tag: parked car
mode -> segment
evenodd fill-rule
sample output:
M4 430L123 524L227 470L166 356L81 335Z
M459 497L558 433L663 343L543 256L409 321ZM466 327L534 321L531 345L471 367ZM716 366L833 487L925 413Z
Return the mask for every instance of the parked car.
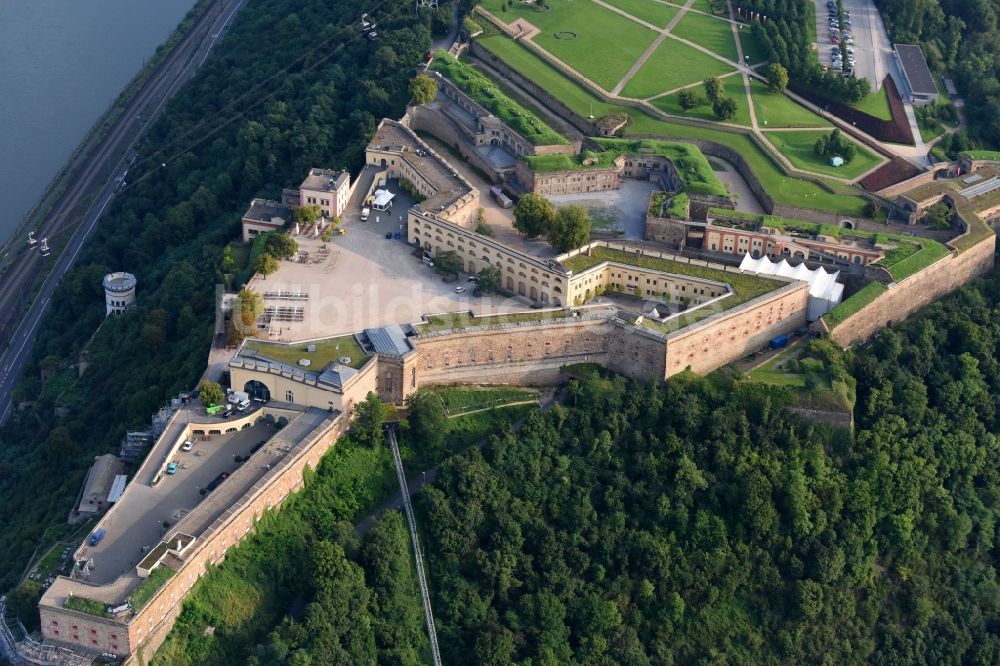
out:
M167 465L166 471L166 475L174 475L178 467L178 462L172 462Z
M457 293L464 293L467 289L463 286L458 286L453 290Z
M386 232L384 236L386 240L387 239L392 239L393 235L392 232Z
M185 443L181 446L181 450L185 452L191 451L194 443L193 440L188 440L184 442Z

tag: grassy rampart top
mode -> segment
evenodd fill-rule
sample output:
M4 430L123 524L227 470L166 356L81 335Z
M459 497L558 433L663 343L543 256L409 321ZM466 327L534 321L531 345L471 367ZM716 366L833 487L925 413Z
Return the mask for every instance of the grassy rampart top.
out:
M552 155L527 157L526 161L532 170L538 172L568 171L572 170L611 167L617 158L627 155L639 156L648 155L658 155L668 158L674 165L688 192L725 197L729 194L698 147L692 144L668 141L647 140L600 139L594 138L595 142L603 148L603 152L583 151L578 155Z
M568 144L568 140L544 123L537 115L506 95L494 82L470 66L457 60L445 51L437 50L431 65L432 70L439 72L477 102L499 118L523 137L534 145Z
M803 234L810 236L822 235L842 241L846 239L857 238L868 240L877 245L896 245L886 251L883 257L874 263L887 269L895 281L900 281L920 271L948 254L950 250L943 244L932 239L889 233L847 229L834 225L787 219L779 216L767 215L756 215L718 209L710 209L713 215L743 219L751 221L759 221L762 226L774 228L788 235Z
M726 305L729 307L757 297L781 287L784 283L780 281L737 272L723 271L709 267L675 261L659 257L644 255L603 247L593 247L590 255L582 253L562 262L576 274L606 261L611 261L664 272L730 284L739 301Z
M840 303L822 318L831 330L872 302L886 291L886 286L879 282L871 282L859 291Z
M330 363L344 357L351 357L350 366L356 368L363 366L368 359L352 335L348 335L307 343L285 344L250 339L246 341L245 347L268 359L296 367L300 359L310 359L309 371L320 372ZM314 345L315 351L307 351L308 345Z
M964 151L960 154L975 160L995 160L1000 161L1000 151L980 150L973 150L969 151Z

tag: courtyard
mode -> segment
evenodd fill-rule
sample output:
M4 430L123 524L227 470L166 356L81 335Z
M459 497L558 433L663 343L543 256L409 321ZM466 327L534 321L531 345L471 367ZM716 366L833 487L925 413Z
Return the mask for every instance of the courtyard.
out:
M367 222L362 222L357 208L350 208L343 217L344 235L334 234L330 241L302 236L295 237L301 252L309 253L306 262L283 260L277 272L253 282L251 288L258 293L281 291L304 292L308 299L295 303L303 308L302 321L272 322L270 330L258 335L277 341L292 342L353 333L364 329L394 324L417 324L423 315L470 310L477 314L511 313L530 309L530 303L522 299L499 296L473 297L474 286L463 273L458 282L446 283L434 269L422 261L420 251L406 242L406 212L413 201L391 180L387 188L396 194L391 211L373 211ZM279 305L281 301L265 299L264 305Z

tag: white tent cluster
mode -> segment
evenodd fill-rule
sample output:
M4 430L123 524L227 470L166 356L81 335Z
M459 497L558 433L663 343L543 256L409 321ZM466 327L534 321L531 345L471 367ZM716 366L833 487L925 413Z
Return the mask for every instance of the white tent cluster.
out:
M807 319L813 322L834 308L842 300L844 285L836 281L840 273L827 273L823 268L809 269L803 263L793 267L784 259L776 263L765 257L755 259L748 253L741 262L740 269L742 271L766 276L771 275L809 282L809 295L807 307Z

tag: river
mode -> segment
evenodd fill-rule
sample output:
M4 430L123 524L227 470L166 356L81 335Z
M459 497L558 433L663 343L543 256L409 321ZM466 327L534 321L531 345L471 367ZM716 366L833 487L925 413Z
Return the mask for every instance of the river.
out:
M194 5L195 0L0 0L0 201L0 244L5 243L96 120Z

